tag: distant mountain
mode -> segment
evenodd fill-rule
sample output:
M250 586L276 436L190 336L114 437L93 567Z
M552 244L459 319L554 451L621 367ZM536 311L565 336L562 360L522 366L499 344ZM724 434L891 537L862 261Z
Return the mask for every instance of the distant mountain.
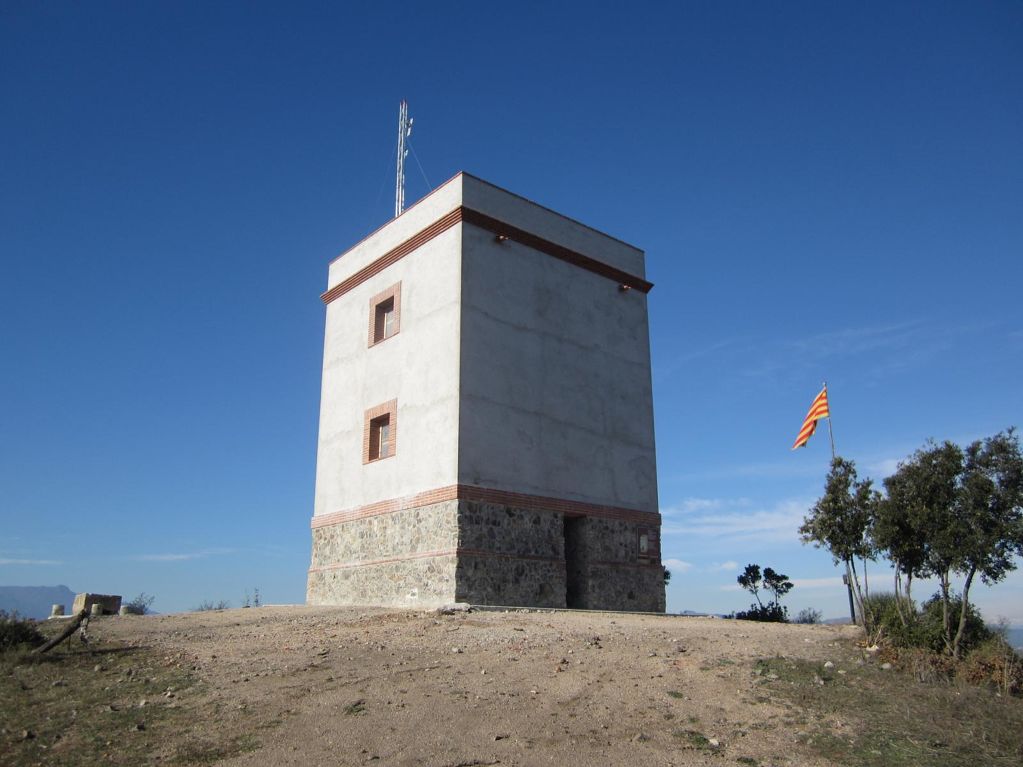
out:
M70 614L75 594L65 584L56 586L0 586L0 609L9 612L16 612L22 617L40 619L47 618L50 614L52 604L64 604L66 613Z

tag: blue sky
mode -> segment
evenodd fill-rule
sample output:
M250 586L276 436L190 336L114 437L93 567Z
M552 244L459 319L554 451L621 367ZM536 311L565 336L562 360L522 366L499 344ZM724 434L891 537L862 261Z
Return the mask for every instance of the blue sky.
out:
M351 10L334 3L4 3L0 11L0 555L0 584L65 584L76 590L156 594L158 611L186 610L207 599L239 602L257 586L267 602L301 602L309 553L326 270L333 257L389 218L393 205L393 142L398 100L408 98L415 121L407 197L410 202L463 169L637 245L647 251L660 492L671 609L731 611L749 603L734 587L737 569L749 561L774 566L797 581L788 603L842 616L847 604L828 554L799 545L795 529L821 490L830 455L825 435L795 454L788 449L821 380L829 381L837 449L878 480L929 437L968 441L1021 422L1023 223L1023 7L1016 3L683 3L396 4ZM1023 624L1023 574L975 593L986 614Z

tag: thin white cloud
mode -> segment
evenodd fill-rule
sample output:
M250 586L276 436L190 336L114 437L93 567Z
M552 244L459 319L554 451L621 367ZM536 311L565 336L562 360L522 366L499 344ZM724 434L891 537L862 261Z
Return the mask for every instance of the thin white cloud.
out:
M34 566L59 565L63 563L57 560L35 559L3 558L0 558L0 565L21 565Z
M664 517L662 534L666 536L676 535L717 539L726 538L732 541L758 540L763 542L798 541L798 530L812 501L801 499L783 500L766 509L758 509L747 499L726 500L721 498L719 505L706 507L708 511L685 511L685 504L661 511Z
M165 562L172 562L194 560L216 555L229 554L234 552L234 549L209 549L201 551L186 553L172 553L150 554L135 555L129 558L138 561Z
M791 580L795 587L805 589L823 589L828 588L845 587L841 577L835 577L809 578L793 578Z
M693 568L693 564L682 560L672 558L668 559L662 560L662 564L674 573L683 573L687 572Z
M729 560L725 562L713 564L706 569L710 572L730 572L738 570L739 567L738 562Z

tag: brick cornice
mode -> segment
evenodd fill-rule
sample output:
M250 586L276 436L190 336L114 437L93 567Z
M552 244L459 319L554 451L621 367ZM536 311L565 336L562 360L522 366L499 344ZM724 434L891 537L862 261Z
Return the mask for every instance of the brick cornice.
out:
M372 262L340 282L322 294L321 298L326 305L345 294L454 226L463 221L544 253L560 260L604 277L624 286L647 293L654 287L651 282L595 259L465 206L459 206Z
M418 494L385 500L371 504L312 517L311 528L321 528L364 518L455 500L462 500L531 509L538 509L561 512L567 516L587 516L628 521L659 528L661 520L660 513L583 502L552 497L531 495L461 484L437 488Z

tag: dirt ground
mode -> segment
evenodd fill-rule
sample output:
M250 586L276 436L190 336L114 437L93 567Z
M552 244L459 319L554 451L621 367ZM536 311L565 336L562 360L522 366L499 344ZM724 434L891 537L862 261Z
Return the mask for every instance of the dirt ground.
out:
M158 696L147 705L183 707L194 713L190 739L246 744L219 763L235 765L542 765L827 765L800 744L800 727L808 725L787 703L760 693L765 680L754 671L756 659L781 657L833 662L855 674L851 644L857 633L853 627L761 624L700 618L577 612L477 612L453 614L296 606L94 620L89 630L99 640L143 648L161 665L185 671L198 680L194 686ZM181 761L181 751L156 741L147 761Z

